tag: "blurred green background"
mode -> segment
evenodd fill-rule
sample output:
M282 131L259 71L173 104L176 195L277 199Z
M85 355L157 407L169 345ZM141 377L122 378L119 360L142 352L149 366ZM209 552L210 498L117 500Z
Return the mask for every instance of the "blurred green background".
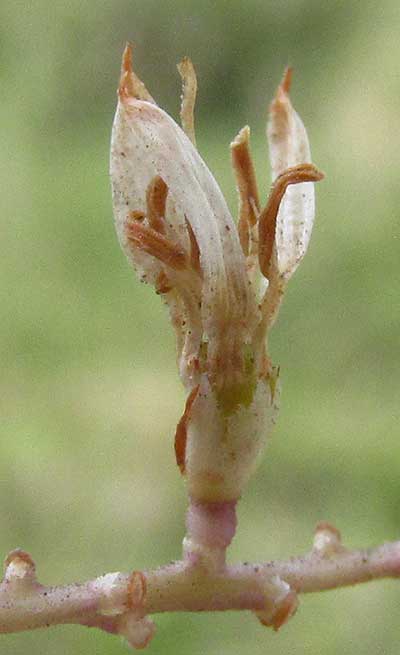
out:
M235 213L236 201L227 145L244 124L250 124L260 187L268 192L269 172L264 134L266 109L287 62L295 67L292 98L309 130L315 163L325 171L327 180L317 186L318 215L309 253L293 280L271 340L272 356L282 369L283 399L279 423L262 465L239 506L240 527L231 552L232 560L281 558L309 550L315 522L328 519L342 530L346 545L356 547L399 538L400 494L398 327L400 323L399 206L400 7L397 0L379 3L347 1L184 0L40 1L3 0L0 6L1 252L0 263L1 553L20 546L33 553L41 580L49 584L83 580L108 571L147 568L180 556L186 493L173 458L173 434L185 400L175 369L174 341L164 308L152 290L139 284L119 249L113 228L108 175L108 147L122 49L127 38L135 43L136 68L153 95L172 115L178 115L180 84L174 64L188 53L198 71L197 137L200 150L219 181ZM183 654L398 654L400 586L393 581L387 581L303 598L298 615L277 635L261 627L249 614L157 616L158 633L148 652ZM70 626L0 638L0 652L8 655L92 653L114 655L127 651L118 639L94 630Z

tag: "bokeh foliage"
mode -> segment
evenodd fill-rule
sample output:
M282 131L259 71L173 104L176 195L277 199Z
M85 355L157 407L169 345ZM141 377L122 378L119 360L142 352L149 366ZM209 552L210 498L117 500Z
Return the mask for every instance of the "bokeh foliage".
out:
M232 558L262 559L286 556L308 550L315 522L324 518L338 525L350 547L398 538L400 481L398 377L399 273L398 101L400 88L398 35L400 19L399 2L220 0L136 0L111 2L2 0L0 7L1 241L0 274L1 552L20 545L34 554L41 580L50 583L83 579L108 571L153 566L179 556L186 495L173 458L173 433L184 403L174 364L174 345L166 314L154 292L138 284L117 246L112 224L108 174L108 151L120 57L125 39L134 41L136 66L155 98L177 116L180 90L174 63L188 53L197 67L200 86L197 127L198 144L236 212L236 202L227 144L246 122L253 127L252 143L263 195L268 193L269 176L264 135L265 110L287 62L296 67L292 97L309 130L315 163L325 171L327 180L317 187L318 215L309 253L293 281L270 344L275 362L281 364L284 389L281 417L263 464L240 506L240 529L232 549ZM398 583L389 581L305 598L295 619L276 637L245 614L157 617L158 633L150 653L252 653L398 654ZM26 653L123 653L125 648L114 638L78 627L61 627L50 631L1 637L1 652L11 655Z

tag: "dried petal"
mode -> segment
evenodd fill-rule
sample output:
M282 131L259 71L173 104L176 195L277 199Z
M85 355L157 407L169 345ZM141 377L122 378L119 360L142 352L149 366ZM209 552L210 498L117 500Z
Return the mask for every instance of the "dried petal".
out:
M151 253L148 243L150 235L154 247L160 245L152 233L147 232L145 225L127 229L127 217L131 211L146 212L148 198L146 192L155 177L160 177L168 187L165 217L166 231L165 237L174 247L174 252L181 251L189 254L193 240L186 227L186 220L189 224L198 248L198 257L202 275L201 287L197 303L201 305L201 318L204 337L211 344L208 353L217 372L219 360L230 358L225 349L237 349L240 343L248 341L255 314L255 301L248 284L244 258L234 223L217 183L189 139L181 129L162 109L151 103L137 98L124 92L120 96L113 128L111 159L111 173L115 219L121 245L146 280L155 284L169 255L164 248ZM200 282L195 271L188 286L188 279L175 277L172 281L179 294L185 294L188 287L193 289ZM227 327L235 326L234 344L226 345ZM129 90L125 80L127 74L126 69L123 77L125 88ZM175 269L176 260L172 257Z
M111 166L115 212L118 233L122 244L126 248L125 226L127 213L131 210L145 210L145 195L143 191L157 174L161 176L168 186L172 203L167 209L167 222L185 246L185 216L191 226L200 249L200 259L205 281L204 296L209 309L214 308L228 319L232 310L232 303L239 303L244 310L248 295L245 286L244 263L233 222L219 188L211 174L185 134L163 110L149 103L131 98L124 104L120 103L114 125Z
M313 225L315 210L315 204L314 183L305 182L288 188L281 203L276 224L276 242L277 263L279 274L288 279L293 274L307 249ZM270 108L270 118L267 131L269 143L273 181L288 168L311 162L311 155L307 134L301 119L293 108L288 95L292 70L288 69L273 101Z

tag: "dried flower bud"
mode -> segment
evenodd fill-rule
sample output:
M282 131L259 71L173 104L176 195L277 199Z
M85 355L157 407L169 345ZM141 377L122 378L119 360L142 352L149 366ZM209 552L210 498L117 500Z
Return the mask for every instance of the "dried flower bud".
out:
M178 66L183 82L181 117L184 131L156 104L144 85L132 71L131 47L127 46L123 60L118 106L113 127L111 154L111 174L115 220L121 246L143 279L155 286L156 291L164 296L176 332L180 375L189 393L185 411L177 429L175 448L179 468L186 476L190 493L194 499L220 501L237 499L253 469L276 418L279 392L278 375L266 352L266 333L276 314L286 279L291 275L305 251L312 223L313 185L304 180L316 181L323 176L309 163L308 143L303 125L292 108L287 95L288 77L282 83L271 109L270 139L273 171L276 181L265 209L260 209L259 196L249 148L249 128L244 128L232 144L232 157L240 199L240 217L237 229L217 183L196 149L193 115L197 84L193 66L187 58ZM264 288L259 290L259 272L266 278ZM299 191L287 200L291 188Z
M123 248L145 280L155 285L161 274L169 280L171 289L166 298L171 307L174 323L183 344L184 356L181 366L182 377L191 377L190 364L199 357L200 346L205 333L210 347L208 359L213 358L214 376L218 377L217 357L232 357L232 349L249 340L249 321L254 320L255 308L254 299L246 284L245 261L233 221L218 185L188 137L164 111L147 100L142 100L132 75L129 60L125 59L126 66L119 91L120 98L113 129L111 163L114 209L118 235ZM159 226L152 224L149 216L153 199L151 191L156 179L163 181L165 192L165 216L158 216ZM191 255L193 248L198 249L200 271L195 269ZM129 213L141 211L145 218L138 223ZM236 325L234 334L230 327Z

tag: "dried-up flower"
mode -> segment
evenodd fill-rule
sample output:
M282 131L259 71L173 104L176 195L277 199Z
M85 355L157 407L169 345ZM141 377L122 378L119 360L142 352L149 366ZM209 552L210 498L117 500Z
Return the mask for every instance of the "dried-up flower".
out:
M266 349L266 335L275 318L285 286L307 249L314 216L314 183L323 177L312 164L306 131L289 98L291 71L287 71L271 106L268 133L273 182L269 197L264 207L260 201L249 145L250 128L244 127L230 146L239 196L239 218L237 227L217 183L196 149L193 116L197 84L193 66L187 58L178 67L184 83L181 112L182 129L157 104L132 69L130 45L124 52L117 110L113 128L111 155L111 172L115 221L121 245L143 280L152 284L168 305L177 337L179 372L189 394L184 413L176 432L175 447L178 465L187 478L189 493L196 502L234 501L240 496L276 419L279 392L278 371L272 365Z

